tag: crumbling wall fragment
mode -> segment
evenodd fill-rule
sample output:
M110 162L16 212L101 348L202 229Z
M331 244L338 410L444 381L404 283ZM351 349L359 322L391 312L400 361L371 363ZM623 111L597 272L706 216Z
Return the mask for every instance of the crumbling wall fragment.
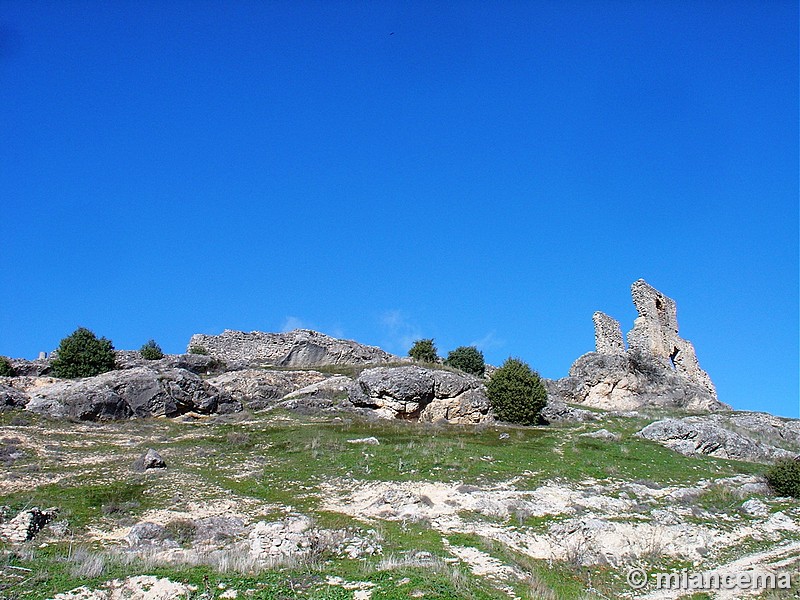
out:
M603 354L620 354L625 352L621 327L619 322L603 312L598 311L593 314L593 319L595 330L595 336L596 352Z
M639 315L635 320L633 329L628 333L628 342L630 350L637 350L658 360L688 380L704 387L716 398L716 390L708 374L700 368L694 347L689 341L682 338L678 335L677 308L675 301L646 283L643 279L638 279L631 287L633 301Z

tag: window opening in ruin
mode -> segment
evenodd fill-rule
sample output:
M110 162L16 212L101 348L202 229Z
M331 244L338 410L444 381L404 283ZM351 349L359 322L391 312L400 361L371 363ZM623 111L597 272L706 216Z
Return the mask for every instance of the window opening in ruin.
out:
M675 347L669 357L670 359L671 366L673 370L676 370L676 358L679 352L679 348Z

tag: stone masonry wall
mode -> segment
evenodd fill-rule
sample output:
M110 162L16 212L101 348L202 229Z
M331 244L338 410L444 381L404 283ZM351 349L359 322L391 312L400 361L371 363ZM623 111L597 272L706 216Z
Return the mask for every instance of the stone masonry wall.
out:
M633 302L640 316L634 321L634 327L628 334L628 343L630 348L653 356L685 378L706 388L716 397L716 390L708 374L701 369L693 345L678 335L677 308L675 301L654 288L640 278L631 286Z
M621 327L619 322L608 315L597 310L593 315L593 320L595 328L595 338L596 352L604 354L620 354L625 352Z

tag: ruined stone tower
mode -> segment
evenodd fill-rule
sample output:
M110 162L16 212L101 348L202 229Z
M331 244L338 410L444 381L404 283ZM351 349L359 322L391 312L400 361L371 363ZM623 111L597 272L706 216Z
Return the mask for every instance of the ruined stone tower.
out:
M632 284L631 289L633 302L639 315L635 320L633 328L627 335L628 347L627 352L637 352L645 356L656 360L683 378L704 388L716 399L716 390L708 374L700 368L693 344L678 335L677 310L675 301L646 283L642 278ZM595 328L596 353L610 355L625 353L620 325L617 321L601 312L596 312L593 316Z

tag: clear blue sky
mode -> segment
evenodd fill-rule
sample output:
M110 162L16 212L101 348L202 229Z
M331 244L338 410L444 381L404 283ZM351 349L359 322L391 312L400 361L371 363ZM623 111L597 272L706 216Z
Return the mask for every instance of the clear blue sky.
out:
M442 353L462 344L479 344L492 364L517 355L549 378L563 377L574 359L593 348L592 312L602 309L630 329L635 314L628 288L639 276L677 300L682 336L692 341L723 402L798 417L798 4L776 1L387 2L25 1L0 0L0 354L33 358L82 325L111 339L117 348L135 349L153 337L170 353L184 350L191 334L229 329L276 331L299 325L405 353L415 337L433 337Z

